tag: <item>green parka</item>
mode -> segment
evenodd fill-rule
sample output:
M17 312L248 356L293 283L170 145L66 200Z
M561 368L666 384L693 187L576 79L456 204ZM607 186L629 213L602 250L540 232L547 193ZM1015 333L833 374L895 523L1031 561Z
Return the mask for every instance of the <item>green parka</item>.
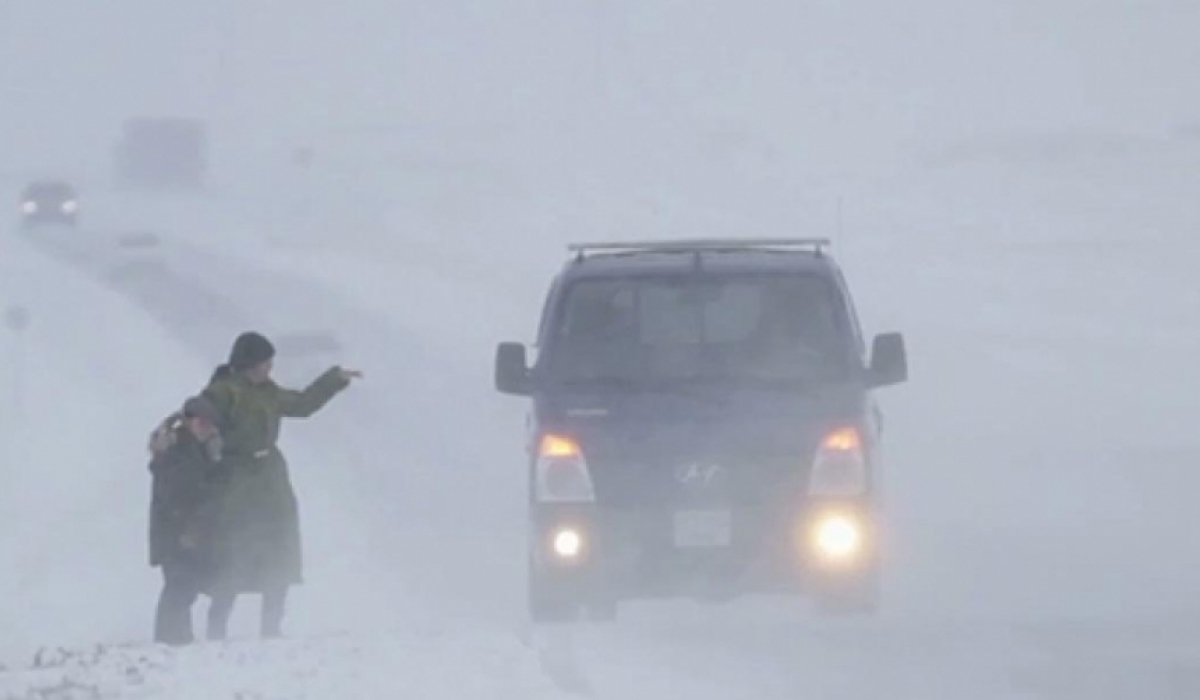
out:
M220 411L224 419L221 431L224 443L223 461L228 480L221 504L219 550L224 585L232 592L260 592L273 587L303 583L303 559L298 507L286 460L277 445L282 418L307 418L319 410L349 384L336 366L324 373L302 392L284 388L271 381L252 383L244 374L218 370L204 393Z

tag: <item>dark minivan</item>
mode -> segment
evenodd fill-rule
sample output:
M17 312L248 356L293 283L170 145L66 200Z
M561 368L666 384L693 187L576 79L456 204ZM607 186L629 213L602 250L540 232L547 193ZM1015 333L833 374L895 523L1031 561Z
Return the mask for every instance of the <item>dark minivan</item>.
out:
M530 367L524 344L502 342L496 352L495 383L501 393L532 397L528 439L528 494L530 511L529 606L534 621L567 621L584 613L612 619L620 601L664 597L727 600L752 593L809 595L824 610L842 613L873 613L879 604L880 415L872 390L907 381L906 350L899 333L875 336L869 355L846 282L824 239L730 239L569 245L571 257L549 289L538 330L536 359Z

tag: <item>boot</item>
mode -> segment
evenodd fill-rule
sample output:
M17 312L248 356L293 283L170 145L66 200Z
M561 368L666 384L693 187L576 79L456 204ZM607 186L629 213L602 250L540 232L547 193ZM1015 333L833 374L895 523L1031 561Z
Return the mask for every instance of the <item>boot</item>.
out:
M154 642L175 646L183 646L191 644L194 640L192 625L191 610L198 594L188 577L172 567L164 566L164 583L156 609L154 628Z
M206 635L207 641L225 641L227 637L227 631L228 623L233 611L236 598L235 594L225 593L213 594L209 608Z
M285 614L286 602L288 590L286 586L270 588L264 591L262 601L260 634L263 639L275 639L282 637L282 622Z

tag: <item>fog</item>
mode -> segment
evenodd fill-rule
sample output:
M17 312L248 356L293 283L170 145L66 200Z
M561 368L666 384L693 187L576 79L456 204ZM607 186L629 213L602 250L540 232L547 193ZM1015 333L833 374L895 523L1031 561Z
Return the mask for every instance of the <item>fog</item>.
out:
M1194 548L1198 408L1200 217L1200 5L1174 0L897 4L879 0L729 3L652 0L384 3L0 0L0 183L10 203L33 177L66 177L81 189L81 228L25 236L14 223L0 246L0 303L29 311L28 330L3 329L0 500L0 666L23 669L37 649L133 643L111 657L67 660L46 675L0 674L0 698L77 697L37 689L70 680L110 697L358 697L404 692L432 698L564 697L572 691L637 700L688 698L1190 698L1200 694L1200 549ZM878 394L885 413L887 561L883 612L873 619L823 620L792 600L748 600L717 606L681 601L629 604L616 624L590 624L531 641L525 618L525 401L494 392L492 358L497 341L532 341L546 288L575 239L830 235L868 333L905 332L912 380ZM236 333L253 328L280 339L279 380L298 387L333 362L367 374L314 418L285 425L283 443L301 504L307 579L290 602L286 642L172 650L147 647L160 574L145 563L147 433L222 362ZM204 195L146 195L114 188L109 169L123 122L134 116L197 116L208 124L212 168ZM234 635L252 641L258 601L248 597L235 614ZM117 245L128 231L154 231L161 243L144 251ZM121 669L132 664L146 680L134 696ZM335 349L307 349L297 334L336 340Z

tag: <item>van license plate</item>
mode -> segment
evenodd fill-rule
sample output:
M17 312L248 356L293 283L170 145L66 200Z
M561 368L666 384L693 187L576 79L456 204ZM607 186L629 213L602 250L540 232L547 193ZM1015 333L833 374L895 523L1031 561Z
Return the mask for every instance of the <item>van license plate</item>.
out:
M695 510L693 511L679 511L674 514L674 542L677 547L729 547L732 540L732 513L727 510Z

